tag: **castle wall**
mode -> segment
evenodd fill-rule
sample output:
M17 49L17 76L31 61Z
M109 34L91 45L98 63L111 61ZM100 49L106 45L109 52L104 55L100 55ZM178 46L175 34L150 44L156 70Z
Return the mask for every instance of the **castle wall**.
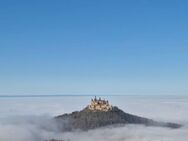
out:
M108 101L100 100L95 100L97 99L93 100L92 100L90 105L89 106L90 111L91 110L95 110L106 111L112 110L112 106L110 105L109 105Z

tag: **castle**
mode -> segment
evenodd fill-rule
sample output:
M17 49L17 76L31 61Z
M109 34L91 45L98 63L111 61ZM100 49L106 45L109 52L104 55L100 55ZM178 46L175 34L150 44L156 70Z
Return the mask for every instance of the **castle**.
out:
M93 99L91 99L91 104L87 107L91 110L96 111L107 111L112 110L112 105L109 104L108 100L101 100L101 98L97 99L96 97Z

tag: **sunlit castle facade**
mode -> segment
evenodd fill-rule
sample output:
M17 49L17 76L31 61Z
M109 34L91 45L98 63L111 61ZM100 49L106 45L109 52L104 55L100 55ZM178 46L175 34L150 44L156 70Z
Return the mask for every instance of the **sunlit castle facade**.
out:
M107 111L112 110L112 106L109 104L108 100L101 100L101 98L97 99L96 97L93 99L91 99L91 104L87 107L91 110L96 111Z

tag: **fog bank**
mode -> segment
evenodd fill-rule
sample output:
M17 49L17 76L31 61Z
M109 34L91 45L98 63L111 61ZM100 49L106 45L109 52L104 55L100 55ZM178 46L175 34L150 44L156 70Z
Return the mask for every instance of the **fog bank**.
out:
M115 98L109 97L110 102L127 112L158 120L167 121L171 121L183 124L184 125L181 129L176 129L153 127L147 127L139 125L128 125L121 127L114 127L91 130L87 132L78 131L62 133L58 128L57 124L52 120L54 115L56 115L71 111L82 109L89 102L88 98L78 98L73 99L69 98L68 99L64 98L38 99L34 100L26 99L22 99L0 100L2 103L0 103L0 112L2 113L0 117L0 141L42 141L53 138L58 139L76 141L105 141L103 140L110 141L187 141L188 137L188 111L187 113L188 105L188 99L174 99L167 98L163 99L141 98L135 98L135 97L123 99L124 98ZM76 99L75 105L70 103ZM1 105L3 103L6 107Z

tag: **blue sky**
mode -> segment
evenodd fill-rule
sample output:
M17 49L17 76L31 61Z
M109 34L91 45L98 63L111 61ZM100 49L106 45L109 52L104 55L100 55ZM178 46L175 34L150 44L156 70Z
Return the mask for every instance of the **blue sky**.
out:
M60 0L52 1L48 0L34 1L13 1L10 0L6 1L0 1L0 95L20 95L43 94L99 94L142 95L159 95L170 94L177 95L181 94L184 95L188 94L188 39L188 20L187 16L188 12L188 2L184 0L121 0L117 1L105 0L97 0L93 1L85 0L78 1L74 0Z

